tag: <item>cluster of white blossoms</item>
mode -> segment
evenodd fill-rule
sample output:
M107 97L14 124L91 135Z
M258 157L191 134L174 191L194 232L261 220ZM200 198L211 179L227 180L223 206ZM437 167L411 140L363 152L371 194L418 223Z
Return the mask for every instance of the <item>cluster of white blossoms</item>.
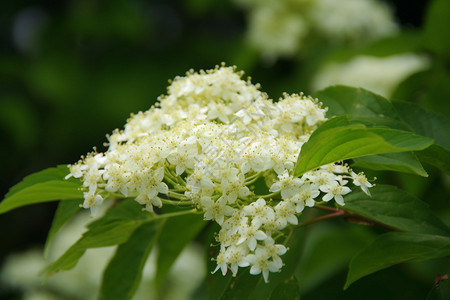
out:
M277 102L272 101L252 83L241 79L242 73L236 72L234 68L222 66L206 72L188 72L185 77L177 77L168 88L168 94L159 98L159 102L149 110L131 116L123 130L117 130L108 136L109 148L105 153L91 153L76 164L70 166L71 173L67 175L82 179L85 199L83 207L91 209L93 213L106 197L133 197L149 211L166 204L193 206L204 213L204 219L214 221L222 227L215 237L220 244L216 271L220 269L224 275L230 270L235 276L239 267L250 267L250 274L262 274L267 282L269 272L278 272L283 266L281 257L287 250L283 243L278 244L286 226L299 224L297 217L306 206L313 207L316 202L335 200L339 205L344 205L343 196L351 191L347 185L350 180L366 192L371 185L362 173L356 174L344 164L330 164L306 173L299 178L293 176L295 163L301 148L315 129L326 120L326 111L317 100L302 94L285 95Z
M280 56L293 56L302 46L303 42L308 35L316 37L320 36L328 41L336 43L356 43L375 40L396 33L398 29L391 10L384 2L376 0L253 0L234 0L237 4L248 11L248 24L247 37L250 44L261 52L266 59L272 60Z

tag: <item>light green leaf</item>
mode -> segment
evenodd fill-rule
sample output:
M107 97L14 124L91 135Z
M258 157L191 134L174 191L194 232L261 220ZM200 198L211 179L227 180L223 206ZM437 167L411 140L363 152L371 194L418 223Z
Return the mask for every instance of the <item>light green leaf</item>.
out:
M127 200L120 203L111 210L102 218L88 225L89 230L57 260L48 266L44 271L48 276L60 270L67 270L73 268L88 248L97 248L118 245L126 242L133 232L144 223L149 222L155 219L153 215L147 212L142 211L142 207L136 202L132 200Z
M330 119L313 132L310 138L302 147L295 170L295 175L299 176L310 170L330 163L348 159L377 154L399 152L423 150L432 144L432 139L414 134L409 132L392 129L376 127L368 127L360 123L352 122L345 116L341 116Z
M44 257L47 257L49 249L55 235L64 224L80 210L80 205L83 201L83 199L75 199L71 200L66 200L59 203L53 219L51 227L49 231L44 249Z
M270 300L286 299L299 300L300 300L300 291L297 279L293 276L278 284L278 285L274 290L271 295Z
M450 230L433 212L426 203L393 186L385 185L378 185L370 189L371 197L360 191L354 191L350 193L344 198L345 202L344 210L362 215L371 219L401 230L419 233L437 234L445 236L450 234Z
M357 167L369 169L374 170L385 170L401 172L413 174L428 177L428 175L414 153L410 152L402 152L398 153L390 153L367 156L365 157L355 158L352 167Z
M168 219L165 223L162 230L165 233L158 239L158 252L156 273L155 280L155 286L160 287L167 275L172 265L187 244L192 241L195 237L208 223L203 220L202 216L198 215L186 215Z
M74 199L78 199L83 198L83 195L79 188L82 184L76 180L65 180L64 178L69 172L67 166L59 166L55 168L51 168L35 173L24 178L23 181L12 187L0 204L0 213L4 213L10 210L26 205L59 200Z
M350 263L348 274L344 289L348 288L355 281L365 276L393 265L408 261L421 261L450 255L450 238L436 235L404 232L390 232L382 235L356 255Z
M142 275L142 271L149 254L160 234L164 221L148 223L142 225L136 229L127 241L119 246L115 254L109 263L103 275L103 279L100 290L99 299L131 299L139 285Z

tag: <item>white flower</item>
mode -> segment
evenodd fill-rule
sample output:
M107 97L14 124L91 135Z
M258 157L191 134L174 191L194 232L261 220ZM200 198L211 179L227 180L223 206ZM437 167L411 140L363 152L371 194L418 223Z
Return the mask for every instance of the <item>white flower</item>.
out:
M268 237L267 236L263 231L258 229L258 227L253 224L249 225L245 224L241 226L239 230L240 238L237 243L237 245L239 245L245 242L248 247L251 251L254 251L257 245L257 241L261 241L266 239Z
M208 197L203 197L200 199L200 203L205 212L204 216L206 220L215 220L220 226L223 222L225 216L230 216L234 213L234 209L226 204L226 200L222 197L215 201Z
M287 200L290 199L295 196L299 192L302 181L300 178L295 178L286 170L283 174L279 175L278 176L279 181L275 182L270 188L270 192L276 192L281 191L281 195L283 199Z
M256 201L249 204L242 209L243 213L247 216L251 216L252 218L251 223L258 228L267 223L273 222L275 219L275 215L274 211L271 207L267 205L264 199L261 198Z
M367 189L373 186L367 179L366 176L362 173L360 173L356 174L356 173L352 171L351 174L351 175L353 179L353 184L357 186L360 186L364 193L370 196L371 195L369 189Z
M275 207L275 216L277 227L278 225L277 229L284 229L287 225L288 223L292 225L296 225L298 224L298 220L296 216L295 215L296 207L295 203L291 201L283 200L278 203Z
M337 203L342 206L345 205L344 200L342 196L347 194L352 191L351 190L351 189L347 187L342 185L336 181L332 181L326 185L321 186L320 189L322 192L327 193L323 196L322 200L327 201L329 201L334 198Z

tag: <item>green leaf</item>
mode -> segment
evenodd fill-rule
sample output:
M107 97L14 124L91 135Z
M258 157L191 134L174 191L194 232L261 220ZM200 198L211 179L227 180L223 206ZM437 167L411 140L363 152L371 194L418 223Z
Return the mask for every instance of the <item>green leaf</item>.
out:
M450 150L450 138L449 134L450 130L450 120L442 115L436 114L426 110L410 102L398 101L392 102L392 103L399 113L403 121L411 127L415 133L432 138L435 144L446 148Z
M222 283L222 285L215 285L217 289L221 288L219 296L210 294L210 299L241 299L256 300L269 299L273 293L275 288L289 280L294 276L297 267L300 261L306 232L301 230L296 230L293 233L289 241L286 246L290 249L281 258L284 264L281 272L269 274L269 281L267 284L264 280L262 274L256 275L251 275L249 272L249 268L241 268L238 272L237 276L234 278L229 274L224 278L219 278L218 283ZM213 280L217 280L217 277L221 277L223 274L215 274L209 278Z
M355 158L352 167L357 167L369 169L374 170L384 170L401 172L413 174L428 177L427 173L424 169L422 165L414 153L410 152L402 152L398 153L391 153L381 154L357 158Z
M419 233L425 233L442 235L446 236L450 235L450 230L433 212L426 203L393 186L385 185L378 185L370 189L372 196L368 196L361 191L354 191L346 196L344 209L350 212L356 213L387 225L401 230Z
M58 204L58 207L55 213L51 227L49 231L44 249L44 257L47 257L49 249L55 235L64 224L80 210L80 205L83 201L83 199L75 199L62 201Z
M293 276L294 276L297 268L300 263L302 255L304 248L305 239L307 235L307 232L303 230L294 230L286 246L289 249L281 258L283 262L283 266L280 272L276 273L269 273L269 282L265 283L261 275L257 275L261 278L248 300L254 300L269 299L270 295L272 295L275 288L280 284L284 282Z
M375 272L393 265L408 261L421 261L450 255L450 238L436 235L404 232L390 232L382 235L356 255L350 263L348 274L344 289L348 288L352 283L361 278Z
M103 279L100 290L99 299L131 299L139 285L142 275L142 271L149 254L160 234L165 220L158 222L146 223L137 228L126 242L119 246L115 254L109 263L103 275Z
M445 172L445 173L450 174L450 152L449 150L437 145L433 145L423 151L417 152L417 156L419 157L421 161L431 164Z
M65 180L64 177L70 172L66 166L59 166L55 168L50 168L33 174L26 177L19 183L11 188L9 192L5 196L4 200L0 204L0 213L4 213L10 210L26 205L59 200L74 199L78 199L83 198L83 195L79 188L82 184L76 180Z
M155 285L159 288L164 281L172 265L187 244L192 241L195 237L207 224L200 215L184 215L177 217L168 219L165 223L162 230L165 233L159 237L158 244L158 250L157 265L155 279Z
M433 113L423 109L416 105L408 102L397 101L392 103L400 114L403 120L413 129L415 133L432 138L436 144L422 151L417 153L418 157L423 161L433 165L439 168L448 174L450 174L450 138L449 134L450 130L450 120L441 115Z
M142 211L142 207L136 202L132 200L127 200L120 203L110 211L108 211L104 217L88 225L89 230L59 258L44 270L47 276L60 270L67 270L73 268L88 248L97 248L118 245L126 242L136 229L146 222L150 222L155 219L152 214Z
M441 289L442 285L443 284L449 286L447 281L448 279L448 274L444 274L446 275L436 277L435 282L432 288L427 295L427 296L426 300L444 300L445 298L443 297Z
M300 300L300 291L297 279L293 276L288 279L280 283L274 290L271 295L270 300L286 299L299 300Z
M249 297L256 288L259 282L264 282L261 275L251 275L249 272L249 267L244 270L240 270L237 275L234 279L230 274L226 274L230 277L229 281L219 299L221 300L236 299L234 300L245 299L250 299Z
M314 169L320 166L343 160L348 159L377 154L399 152L422 150L428 147L432 144L432 139L425 137L419 136L409 132L392 129L375 127L367 127L360 123L352 122L345 116L331 118L314 131L308 141L302 147L295 170L295 175L299 176L310 170Z
M449 57L450 41L450 33L448 29L450 26L450 2L447 0L434 0L431 4L427 12L425 24L424 29L424 44L427 48L432 50L439 54Z
M333 86L320 91L314 95L322 102L325 107L328 107L327 117L347 115L351 119L356 119L379 126L386 126L395 129L406 130L410 130L410 127L403 122L396 110L389 101L384 98L383 97L361 88L356 88L344 86Z
M301 288L303 293L316 290L323 283L333 277L339 272L345 270L352 257L356 254L358 250L369 244L375 236L369 228L365 226L355 226L349 223L337 224L325 223L318 223L307 229L309 231L308 236L303 245L304 248L300 263L295 274L301 284Z

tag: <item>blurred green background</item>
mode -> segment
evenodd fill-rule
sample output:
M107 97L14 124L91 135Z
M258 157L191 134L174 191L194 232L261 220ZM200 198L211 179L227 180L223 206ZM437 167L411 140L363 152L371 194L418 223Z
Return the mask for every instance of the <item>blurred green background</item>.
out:
M233 65L252 77L252 82L259 82L272 99L277 99L283 91L313 93L312 80L322 65L330 61L343 62L359 54L381 57L402 53L418 53L425 56L429 63L426 68L402 81L392 94L392 99L418 102L426 108L449 116L450 86L449 1L415 1L401 0L385 1L392 9L400 30L393 36L362 43L332 43L310 31L303 47L288 55L282 55L270 60L265 59L261 51L248 42L246 33L249 25L250 8L236 4L245 1L205 0L172 1L114 0L80 0L46 1L19 0L0 3L0 150L1 164L0 195L5 195L9 188L30 173L55 165L75 162L95 145L102 151L106 134L117 128L122 128L131 113L146 110L166 91L167 80L184 73L190 69L209 69L222 62ZM403 265L379 272L356 283L346 292L342 291L346 269L345 264L338 263L324 268L327 275L308 283L310 288L303 299L423 299L433 283L433 279L417 275L431 269L430 274L435 270L429 265ZM56 204L43 204L19 209L0 216L0 265L9 253L18 252L44 242ZM430 178L378 172L379 181L398 185L428 202L449 224L449 177L426 165ZM19 295L14 292L3 290L0 285L0 299ZM352 235L347 245L359 245L363 243ZM351 229L339 223L332 230L344 226L343 233ZM371 297L364 297L369 290Z

